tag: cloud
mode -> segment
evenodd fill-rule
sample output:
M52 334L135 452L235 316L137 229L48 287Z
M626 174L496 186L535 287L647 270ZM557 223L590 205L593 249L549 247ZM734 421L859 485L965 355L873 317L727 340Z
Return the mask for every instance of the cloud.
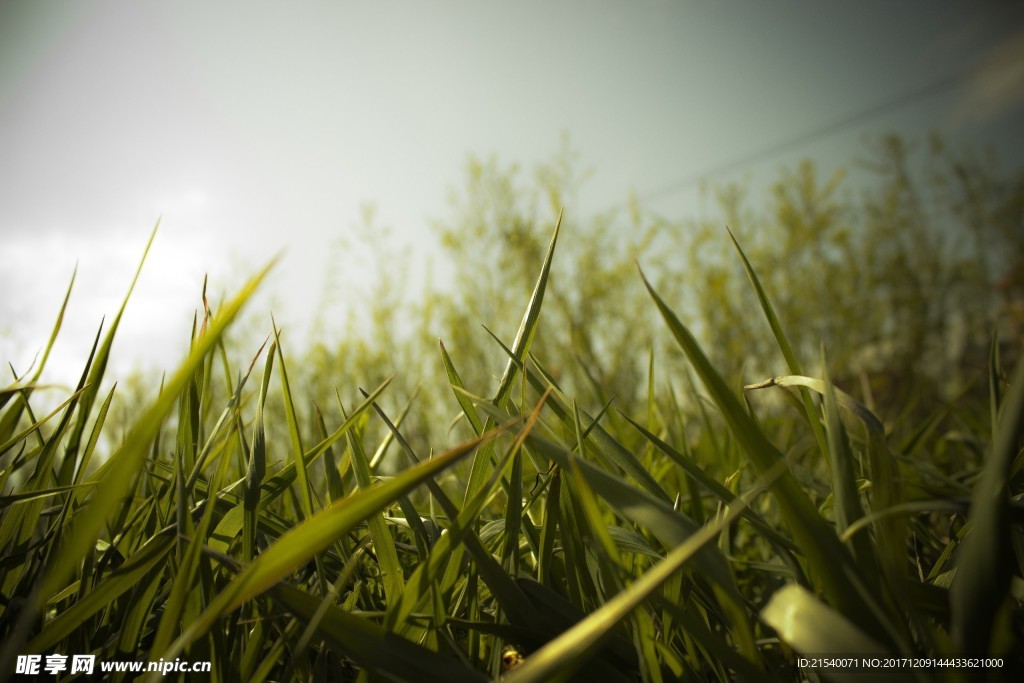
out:
M148 231L108 230L78 231L66 227L40 233L29 230L12 231L5 239L5 267L0 270L0 288L14 294L0 301L0 358L23 374L44 348L76 264L77 274L59 338L50 357L44 379L71 386L77 378L102 319L107 330L123 299L143 253ZM199 295L204 274L210 267L210 255L218 253L219 241L212 232L187 231L174 221L160 228L118 331L112 365L116 377L135 367L168 367L178 360L187 344L193 311L201 305ZM203 203L202 193L190 191L177 198L176 207L198 211ZM224 287L216 279L214 287Z

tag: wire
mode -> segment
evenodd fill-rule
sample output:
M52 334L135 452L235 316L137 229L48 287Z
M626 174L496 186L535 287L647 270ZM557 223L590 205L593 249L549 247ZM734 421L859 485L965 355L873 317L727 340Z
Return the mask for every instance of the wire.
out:
M777 155L816 139L823 138L849 127L932 96L955 85L969 76L984 70L1000 70L1010 65L1012 60L1008 59L1001 62L979 64L949 75L895 98L879 103L853 114L828 123L804 133L787 138L751 154L728 161L646 194L636 197L639 202L650 202L696 185L708 177L726 173Z

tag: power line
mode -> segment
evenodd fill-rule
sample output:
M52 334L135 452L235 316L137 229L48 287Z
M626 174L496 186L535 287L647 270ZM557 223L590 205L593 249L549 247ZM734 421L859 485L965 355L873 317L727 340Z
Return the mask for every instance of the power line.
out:
M879 103L850 115L823 125L810 131L793 136L748 155L715 166L637 198L639 202L649 202L696 185L706 178L735 170L777 155L816 139L822 138L893 110L896 110L950 88L974 73L987 69L998 70L1007 67L1012 60L1007 59L1001 62L976 65L946 76L895 98Z

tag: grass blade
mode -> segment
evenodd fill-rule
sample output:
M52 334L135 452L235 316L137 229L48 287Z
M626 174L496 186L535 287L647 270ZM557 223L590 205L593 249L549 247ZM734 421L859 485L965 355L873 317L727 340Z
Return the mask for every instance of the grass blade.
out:
M712 541L737 518L747 501L729 507L726 515L699 530L678 546L631 585L570 629L566 631L527 658L523 665L508 673L504 679L508 683L541 683L554 680L566 680L618 625L626 617L666 581L696 555L704 546Z
M757 275L731 230L726 229L733 244L743 263L744 268L756 293L761 308L790 370L791 374L798 375L803 374L800 364L783 329L773 306ZM800 390L801 402L806 416L820 450L823 455L827 454L827 442L815 409L809 395L802 389Z
M873 633L883 633L883 625L866 605L869 598L862 583L855 580L856 570L848 553L826 521L821 517L788 468L771 482L770 487L798 546L803 550L813 578L820 583L829 599L840 608L841 612L864 629ZM671 332L702 380L750 461L763 476L785 459L775 446L767 439L711 364L692 335L660 297L641 272L644 283Z
M489 679L483 674L450 658L446 658L428 649L387 631L379 625L351 614L335 606L329 606L323 610L322 600L282 583L272 589L272 595L301 619L309 620L314 618L319 610L324 611L316 631L330 640L348 657L362 666L392 680L419 683L426 681L449 681L461 683L483 683Z
M75 514L61 540L59 551L54 553L37 586L32 597L20 615L17 631L5 644L0 660L0 666L7 666L18 652L30 624L47 599L60 590L77 565L94 545L108 519L121 503L137 475L148 447L157 433L164 417L172 408L194 373L215 345L269 270L269 265L248 282L239 294L226 305L205 336L200 339L186 360L168 383L165 390L143 414L122 446L89 480L98 482L86 506Z
M357 492L317 513L287 532L257 557L213 600L201 616L163 655L165 659L172 659L179 654L184 646L207 632L217 619L279 583L314 555L326 549L339 538L372 515L382 510L399 496L411 490L473 452L482 444L504 430L507 426L467 442L447 452L407 470L390 480Z
M950 590L952 613L952 636L961 653L973 656L984 656L988 654L997 612L1008 597L1011 574L1011 539L1009 519L1009 472L1024 440L1024 362L1018 362L1001 413L991 453L975 488L968 520L971 528L964 541L959 553L955 578Z

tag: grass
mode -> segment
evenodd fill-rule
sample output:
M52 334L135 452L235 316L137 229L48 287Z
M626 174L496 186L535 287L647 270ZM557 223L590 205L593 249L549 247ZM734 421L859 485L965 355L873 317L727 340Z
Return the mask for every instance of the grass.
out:
M76 390L55 410L39 419L32 405L47 354L31 379L20 378L0 392L0 588L2 592L0 680L12 677L17 654L88 654L105 660L210 660L213 680L557 681L574 679L612 681L845 679L849 671L818 672L797 667L799 656L996 657L1004 663L998 671L948 667L897 671L896 680L1017 679L1024 671L1024 539L1021 522L1024 363L1004 385L994 352L989 375L991 423L954 442L931 422L899 429L916 437L897 445L873 412L831 383L822 353L823 377L806 376L751 264L733 240L789 373L736 391L716 370L689 329L641 273L655 311L703 387L689 415L660 386L686 378L656 377L654 354L645 415L619 414L607 404L594 417L565 393L532 350L559 235L557 224L514 342L502 348L508 360L496 394L483 398L464 386L456 365L477 362L439 350L452 398L476 437L439 453L419 453L380 402L390 382L363 393L362 403L304 421L305 394L291 382L277 325L246 369L231 366L223 335L264 277L265 269L215 311L207 304L191 335L190 353L120 440L102 438L114 392L98 393L123 308L95 343ZM948 451L967 441L986 445L983 465L971 470L972 456ZM785 392L789 412L757 407L764 392ZM959 471L941 471L927 456L939 441ZM267 420L284 420L288 441L268 439ZM382 443L369 442L370 420L385 426ZM274 391L280 391L284 414L264 409ZM385 473L381 454L406 464ZM60 329L65 301L46 352Z

